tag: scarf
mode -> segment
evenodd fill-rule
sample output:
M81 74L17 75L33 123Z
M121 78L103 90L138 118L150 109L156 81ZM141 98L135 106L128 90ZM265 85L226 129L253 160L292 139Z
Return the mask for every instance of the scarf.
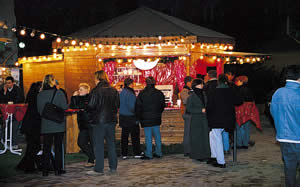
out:
M204 89L194 88L193 90L195 94L199 97L203 104L205 105L204 97L203 90Z

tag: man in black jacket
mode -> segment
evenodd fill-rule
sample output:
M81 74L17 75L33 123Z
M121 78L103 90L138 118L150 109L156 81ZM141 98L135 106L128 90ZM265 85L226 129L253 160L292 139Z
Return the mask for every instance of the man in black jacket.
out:
M117 168L117 157L115 145L115 128L117 120L117 114L120 103L119 95L118 91L114 88L109 85L107 74L103 70L95 72L95 79L96 87L91 91L87 108L89 119L89 124L91 124L93 133L94 149L96 160L94 170L87 172L87 174L92 175L103 175L104 163L104 138L107 145L108 150L108 154L110 173L115 173Z
M3 88L1 89L0 96L1 103L5 103L6 104L9 102L13 102L14 104L19 103L23 103L25 99L24 100L24 96L20 88L16 85L13 77L12 76L8 76L5 80L5 84ZM18 147L17 142L17 138L19 127L19 122L17 121L15 117L13 117L12 134L12 144L14 149L17 149Z
M226 168L225 162L223 148L222 134L224 130L228 132L235 130L235 110L234 106L242 104L242 100L234 91L234 90L227 85L227 77L223 74L219 76L218 85L215 91L208 96L207 108L207 112L208 124L211 129L210 134L211 160L207 163L212 163L216 167Z
M162 112L164 111L165 103L165 97L163 93L159 90L155 88L155 81L153 77L147 77L146 80L146 88L140 92L137 98L136 105L136 113L137 117L141 123L141 125L144 129L146 149L145 154L141 159L152 159L153 157L160 158L162 157L161 144L161 138L160 129ZM155 143L156 145L155 152L152 156L152 131L155 138Z
M86 83L80 83L79 86L79 90L74 92L73 96L71 97L71 101L70 108L75 109L80 109L80 110L77 115L77 119L78 125L80 131L79 131L77 143L81 150L88 156L88 160L86 164L85 163L85 167L93 167L95 158L93 148L92 129L88 124L88 115L86 109L86 107L88 103L90 86Z

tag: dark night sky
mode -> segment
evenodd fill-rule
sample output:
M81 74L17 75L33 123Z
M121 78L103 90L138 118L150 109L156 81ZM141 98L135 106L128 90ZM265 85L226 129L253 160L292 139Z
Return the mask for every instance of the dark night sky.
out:
M285 29L285 22L287 14L292 18L300 17L300 1L298 0L242 0L177 0L86 0L15 0L15 12L17 21L17 25L21 25L59 34L66 35L87 27L93 25L97 24L128 12L132 11L140 6L146 6L179 18L223 33L235 37L237 42L236 49L246 51L256 51L264 42L281 37ZM51 53L51 41L55 38L49 38L44 41L27 37L19 37L19 41L24 41L27 45L26 49L20 52L20 56L44 55Z

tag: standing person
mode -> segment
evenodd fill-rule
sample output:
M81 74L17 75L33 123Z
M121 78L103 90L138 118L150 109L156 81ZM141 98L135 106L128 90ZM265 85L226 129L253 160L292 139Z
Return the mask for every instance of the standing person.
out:
M205 84L203 89L205 92L207 96L212 94L215 90L218 84L217 78L217 74L216 70L210 70L209 72L208 70L207 76L207 80L208 80Z
M208 80L203 88L207 96L208 96L212 95L215 91L218 84L217 77L217 72L214 70L210 70L207 75L207 78ZM223 145L224 153L226 154L230 154L230 152L229 133L225 131L222 132Z
M63 168L63 145L62 147L64 137L64 133L66 130L66 126L65 119L62 123L58 123L41 117L41 133L43 136L43 161L42 159L43 176L48 176L49 171L51 167L50 165L51 153L51 149L54 144L55 150L54 166L55 171L55 175L61 175L66 172ZM53 104L54 104L62 109L66 110L68 107L66 99L64 94L61 90L57 90L55 86L55 80L53 74L49 74L45 76L43 83L42 90L37 97L37 105L39 114L42 115L43 110L47 102L51 102L53 97Z
M218 167L225 168L226 166L224 156L222 137L223 131L233 131L235 127L235 110L234 106L239 105L242 103L241 99L236 95L232 88L227 85L227 77L223 74L219 76L218 81L218 85L215 92L208 96L207 110L208 124L211 129L209 136L210 136L211 159L207 162L213 164L213 166Z
M248 146L250 138L250 131L251 119L247 117L246 118L247 114L251 114L250 108L251 110L254 106L255 108L254 97L251 90L249 89L247 85L248 81L248 77L246 76L237 76L235 80L236 89L238 93L241 97L243 101L243 105L240 105L242 106L236 108L237 118L238 123L237 123L236 127L237 135L237 148L240 149L248 149ZM239 122L240 118L244 120L241 123L240 120ZM251 115L254 116L254 115L255 114ZM258 120L253 120L256 121Z
M192 87L193 91L191 95L188 97L187 102L186 109L186 113L189 113L191 115L190 134L190 143L191 145L190 158L199 160L200 161L206 161L210 158L211 154L210 146L209 141L209 131L207 119L206 115L205 102L206 99L203 90L204 83L202 79L194 79L192 83Z
M287 187L295 187L300 185L296 183L297 169L300 165L300 105L300 65L289 65L286 70L286 83L285 87L280 88L276 91L272 97L271 105L270 110L272 115L274 119L276 131L276 138L280 143L283 161L284 163L285 181Z
M37 107L37 96L40 91L42 86L42 81L38 82L33 82L29 90L25 101L28 105L28 107L22 122L21 133L25 134L26 144L26 149L25 154L22 159L19 163L17 167L17 169L19 169L25 171L25 173L31 173L36 171L36 169L40 169L40 161L37 156L37 154L39 151L41 146L40 145L40 140L41 120L40 115L39 115Z
M90 86L86 83L80 83L79 86L79 90L74 92L73 96L71 97L71 101L70 108L75 109L80 109L80 110L77 115L77 119L79 131L77 143L81 150L88 156L88 160L86 164L85 163L85 167L93 167L95 158L93 148L92 129L88 124L88 115L86 110L88 102L89 96Z
M12 76L8 76L5 80L5 84L3 88L1 89L0 96L1 103L5 103L6 105L8 102L12 102L15 104L24 102L24 96L21 89L15 84L15 81L13 77ZM16 119L14 115L12 121L12 144L14 149L18 149L18 141L19 123Z
M161 142L161 138L160 129L162 113L164 111L165 103L165 97L163 93L159 90L155 88L155 79L152 77L146 77L146 85L145 89L140 92L137 98L136 109L138 118L141 123L141 125L144 129L146 149L145 154L141 159L152 159L153 157L160 158L162 157ZM154 154L152 156L152 134L154 135L155 141L156 146Z
M192 82L192 77L188 76L184 78L184 81L185 85L180 93L181 104L180 109L182 116L184 120L184 135L183 139L184 151L184 156L189 156L191 148L190 143L190 124L191 116L185 112L186 108L187 100L189 96L192 89L191 90Z
M140 141L140 130L139 123L137 120L135 112L136 98L136 96L134 90L133 91L134 81L130 78L126 78L124 81L124 88L120 94L120 105L119 124L122 129L121 140L122 157L123 159L127 159L128 153L128 138L130 133L131 135L132 144L133 148L134 158L141 158Z
M109 170L110 173L115 173L117 169L117 165L118 163L115 145L115 128L117 120L117 115L120 104L119 94L117 90L110 86L108 78L106 73L103 70L95 72L95 81L96 87L91 91L87 108L89 119L89 123L92 127L94 146L94 153L96 158L96 162L93 170L87 172L88 175L104 175L104 139L106 142L108 150Z

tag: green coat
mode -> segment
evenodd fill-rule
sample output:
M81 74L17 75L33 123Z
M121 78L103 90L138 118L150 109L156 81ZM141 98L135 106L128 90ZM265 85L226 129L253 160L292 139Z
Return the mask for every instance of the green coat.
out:
M209 139L209 133L208 122L206 117L206 113L203 113L202 110L205 106L201 99L193 92L188 98L187 102L186 111L186 112L191 114L190 135L190 140L191 148L190 157L193 159L205 159L210 158L211 155Z
M61 123L57 123L43 118L41 118L41 134L64 132L65 132L66 126L65 121ZM50 102L54 92L54 89L50 89L48 90L44 90L39 93L37 97L37 105L39 114L41 115L44 107L47 102ZM67 109L68 107L66 98L64 94L61 90L57 90L56 94L52 103L63 109Z

